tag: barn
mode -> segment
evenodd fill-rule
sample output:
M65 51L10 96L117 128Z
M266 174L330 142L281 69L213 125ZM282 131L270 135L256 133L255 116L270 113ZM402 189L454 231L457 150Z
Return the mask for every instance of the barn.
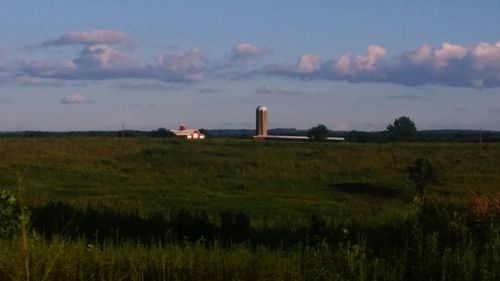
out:
M200 129L188 129L187 125L183 124L181 125L180 125L178 130L171 130L172 134L173 133L178 137L180 137L188 139L198 139L202 140L206 138L205 134L203 134L198 130Z

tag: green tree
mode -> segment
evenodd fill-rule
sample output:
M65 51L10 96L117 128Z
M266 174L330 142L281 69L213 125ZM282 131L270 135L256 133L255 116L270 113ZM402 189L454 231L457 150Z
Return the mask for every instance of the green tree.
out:
M199 131L200 133L205 135L208 136L208 131L206 129L200 128Z
M159 128L156 130L152 131L151 136L154 137L170 137L174 136L174 133L164 128Z
M323 141L327 139L329 134L329 130L328 129L325 125L321 124L320 124L317 126L313 127L308 130L307 135L308 136L310 140L319 141Z
M441 184L442 178L442 167L438 164L431 161L427 159L421 158L417 158L411 165L407 167L407 172L409 180L412 182L418 194L418 196L422 201L424 200L425 192L429 187L434 186Z
M416 135L417 131L415 124L410 118L405 116L402 116L394 120L394 123L387 126L387 132L392 139L397 140L409 140L413 139Z

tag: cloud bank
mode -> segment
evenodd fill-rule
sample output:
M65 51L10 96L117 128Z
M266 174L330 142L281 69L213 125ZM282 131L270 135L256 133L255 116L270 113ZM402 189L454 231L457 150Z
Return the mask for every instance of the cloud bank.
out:
M120 32L107 30L96 30L85 32L72 32L66 33L53 40L44 41L43 46L59 46L75 44L84 46L75 58L62 62L46 62L37 60L25 61L19 66L19 75L24 75L36 78L46 78L68 80L88 80L131 79L151 79L166 82L182 82L186 83L200 81L205 79L205 68L208 62L204 53L198 48L182 51L159 53L151 64L134 58L130 52L120 47L129 41L128 36Z
M270 48L262 47L246 42L235 45L229 53L229 61L210 63L205 52L198 48L163 52L158 54L148 61L135 58L126 44L131 40L127 34L112 30L93 30L81 32L67 32L55 38L41 42L44 47L75 45L82 47L74 57L65 61L19 60L15 67L2 67L2 56L0 52L0 71L15 73L14 76L23 76L40 79L75 80L146 79L172 83L189 83L203 81L210 77L227 80L248 78L256 75L289 77L304 80L321 80L344 81L355 83L391 83L409 86L432 85L479 88L500 87L500 41L489 43L483 42L468 46L446 42L438 47L423 45L401 54L388 57L386 48L376 45L369 45L364 53L358 54L346 53L334 59L324 59L319 54L309 53L299 56L295 63L261 63L263 56L271 52Z
M365 53L356 55L348 53L319 65L320 60L319 55L308 54L300 57L294 66L274 67L263 70L268 75L277 75L310 79L343 80L355 83L362 82L383 82L415 86L432 84L449 86L470 87L500 87L500 41L493 43L479 43L470 47L448 43L443 43L438 49L424 44L412 51L390 58L386 58L386 49L376 45L370 45Z

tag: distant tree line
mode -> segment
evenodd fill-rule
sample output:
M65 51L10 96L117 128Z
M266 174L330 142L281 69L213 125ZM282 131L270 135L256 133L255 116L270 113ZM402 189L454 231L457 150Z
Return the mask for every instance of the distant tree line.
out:
M322 124L311 128L303 134L307 135L313 140L319 141L324 140L328 137L344 137L347 142L368 143L403 142L500 142L500 131L463 130L428 130L418 131L414 122L409 117L401 116L388 125L385 131L332 131Z
M138 130L130 130L108 131L78 131L60 132L38 131L30 131L8 132L0 132L0 137L26 137L30 138L43 137L171 137L175 135L171 131L164 128L159 128L159 129L150 131Z
M426 130L418 131L415 124L409 117L401 116L388 125L385 131L336 131L328 129L325 125L321 124L313 127L308 130L301 130L293 128L275 128L268 131L269 135L282 135L309 136L311 140L318 141L326 140L327 137L344 137L347 142L364 143L379 143L407 141L418 142L500 142L500 131L460 130ZM175 135L169 130L164 128L160 128L150 131L136 130L102 131L81 131L59 132L35 131L0 132L0 138L5 137L144 137L167 138ZM216 129L208 130L200 129L200 132L212 138L217 137L248 138L255 134L254 129Z

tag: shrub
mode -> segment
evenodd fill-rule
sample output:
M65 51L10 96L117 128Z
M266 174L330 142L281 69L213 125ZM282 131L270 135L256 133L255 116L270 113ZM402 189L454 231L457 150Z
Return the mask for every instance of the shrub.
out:
M424 200L425 190L431 186L440 185L442 178L442 169L440 165L429 160L422 158L417 159L409 166L407 168L408 177L413 184L415 188L418 193L420 200Z
M0 237L10 237L19 229L20 221L20 209L16 199L8 190L4 190L0 192Z

